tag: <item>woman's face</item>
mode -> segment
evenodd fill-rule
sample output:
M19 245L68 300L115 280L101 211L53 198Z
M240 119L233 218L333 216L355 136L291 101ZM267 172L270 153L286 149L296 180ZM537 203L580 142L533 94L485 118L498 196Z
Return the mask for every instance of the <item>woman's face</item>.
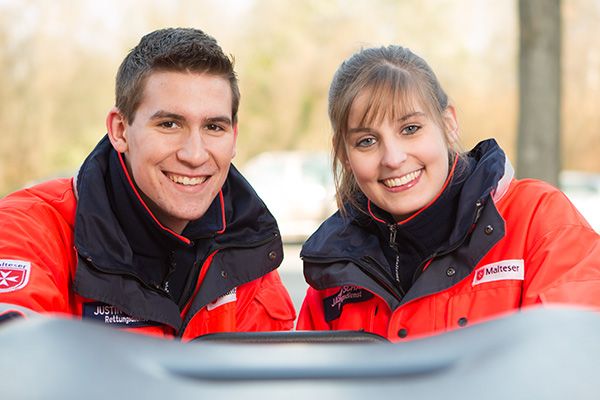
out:
M350 168L360 189L375 204L392 215L396 221L405 219L434 200L441 190L448 175L449 162L448 145L448 137L455 137L457 124L453 108L448 107L442 116L447 127L440 127L419 103L404 115L400 115L394 120L386 117L367 126L360 125L371 93L363 91L354 101L350 109L345 144L347 159L344 167Z

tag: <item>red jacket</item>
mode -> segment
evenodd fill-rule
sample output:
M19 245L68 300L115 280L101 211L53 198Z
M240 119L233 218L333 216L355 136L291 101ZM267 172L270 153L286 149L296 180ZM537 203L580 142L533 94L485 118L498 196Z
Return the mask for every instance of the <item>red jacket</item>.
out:
M562 192L541 181L512 179L512 172L507 162L506 169L493 183L494 190L480 191L471 206L465 202L465 208L473 207L474 222L467 236L459 245L426 260L418 277L404 296L398 294L378 268L378 242L358 224L345 221L337 214L331 217L305 245L301 254L305 264L305 274L310 285L297 324L298 330L363 330L381 335L395 341L417 337L460 327L529 306L540 304L564 304L600 308L600 238ZM485 152L477 164L502 165L505 157L494 143L484 143Z
M117 223L111 224L112 213L101 214L96 207L108 210L101 201L87 208L84 216L73 187L74 179L58 179L13 193L0 201L0 303L9 303L37 312L62 314L95 321L136 332L169 337L179 337L186 340L208 333L226 331L290 330L296 315L291 300L276 271L283 257L282 246L274 221L259 200L246 207L244 211L257 210L256 226L263 226L268 229L255 237L239 220L240 211L233 218L224 214L236 200L229 198L237 195L228 187L235 184L237 190L248 190L237 186L248 186L233 167L228 180L214 206L223 215L219 232L205 240L210 244L207 256L198 260L200 269L192 295L181 309L158 287L130 268L124 261L132 258L128 240L120 240L123 236ZM77 184L79 200L86 199L87 205L101 197L92 189L105 186L90 178L95 174L103 175L102 164L93 163L104 160L109 151L105 139L79 174L78 181L87 180L87 185ZM252 190L240 196L252 200ZM143 265L152 265L153 259L144 259ZM186 238L170 238L174 242ZM236 239L246 247L236 245ZM264 238L252 242L254 237Z

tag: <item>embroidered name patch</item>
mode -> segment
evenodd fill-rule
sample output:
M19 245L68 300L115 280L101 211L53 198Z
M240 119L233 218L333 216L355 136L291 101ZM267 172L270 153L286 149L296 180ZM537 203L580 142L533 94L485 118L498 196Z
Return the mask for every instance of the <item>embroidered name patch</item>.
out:
M103 323L107 325L119 327L132 327L134 328L159 325L158 323L146 320L142 320L129 316L121 311L118 307L99 302L83 303L82 319L91 320Z
M0 293L10 292L18 290L26 286L29 280L31 267L31 263L28 261L0 259Z
M210 311L220 306L237 300L236 291L237 293L237 287L236 289L235 287L222 296L218 297L216 300L211 303L207 304L207 310Z
M473 280L472 287L482 283L503 280L524 280L524 260L520 259L516 259L512 260L505 260L485 265L476 270Z
M323 299L325 318L327 323L340 317L344 305L350 303L354 303L366 301L373 298L373 294L368 291L352 285L346 285L341 287L340 291L331 296L327 297Z

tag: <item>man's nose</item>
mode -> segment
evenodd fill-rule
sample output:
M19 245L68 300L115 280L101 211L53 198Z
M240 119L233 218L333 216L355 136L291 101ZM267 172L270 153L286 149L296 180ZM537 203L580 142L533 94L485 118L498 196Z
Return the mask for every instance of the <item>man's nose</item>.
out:
M182 142L180 148L177 153L177 156L179 160L192 166L198 166L205 162L210 157L203 137L201 132L190 132Z

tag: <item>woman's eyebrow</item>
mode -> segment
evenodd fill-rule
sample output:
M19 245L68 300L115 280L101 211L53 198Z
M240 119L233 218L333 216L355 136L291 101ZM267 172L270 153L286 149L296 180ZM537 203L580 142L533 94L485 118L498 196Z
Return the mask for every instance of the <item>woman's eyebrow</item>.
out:
M360 127L350 128L348 129L347 134L350 134L362 132L372 133L375 132L374 130L368 127L358 126Z
M398 121L404 121L412 117L419 116L425 116L425 113L424 113L420 111L416 111L411 113L410 113L398 118Z
M416 111L407 114L397 119L399 120L396 121L402 122L413 117L421 117L425 116L425 113L420 111ZM349 134L360 132L365 132L370 133L374 132L374 130L368 127L360 126L352 128L349 128L347 132Z

